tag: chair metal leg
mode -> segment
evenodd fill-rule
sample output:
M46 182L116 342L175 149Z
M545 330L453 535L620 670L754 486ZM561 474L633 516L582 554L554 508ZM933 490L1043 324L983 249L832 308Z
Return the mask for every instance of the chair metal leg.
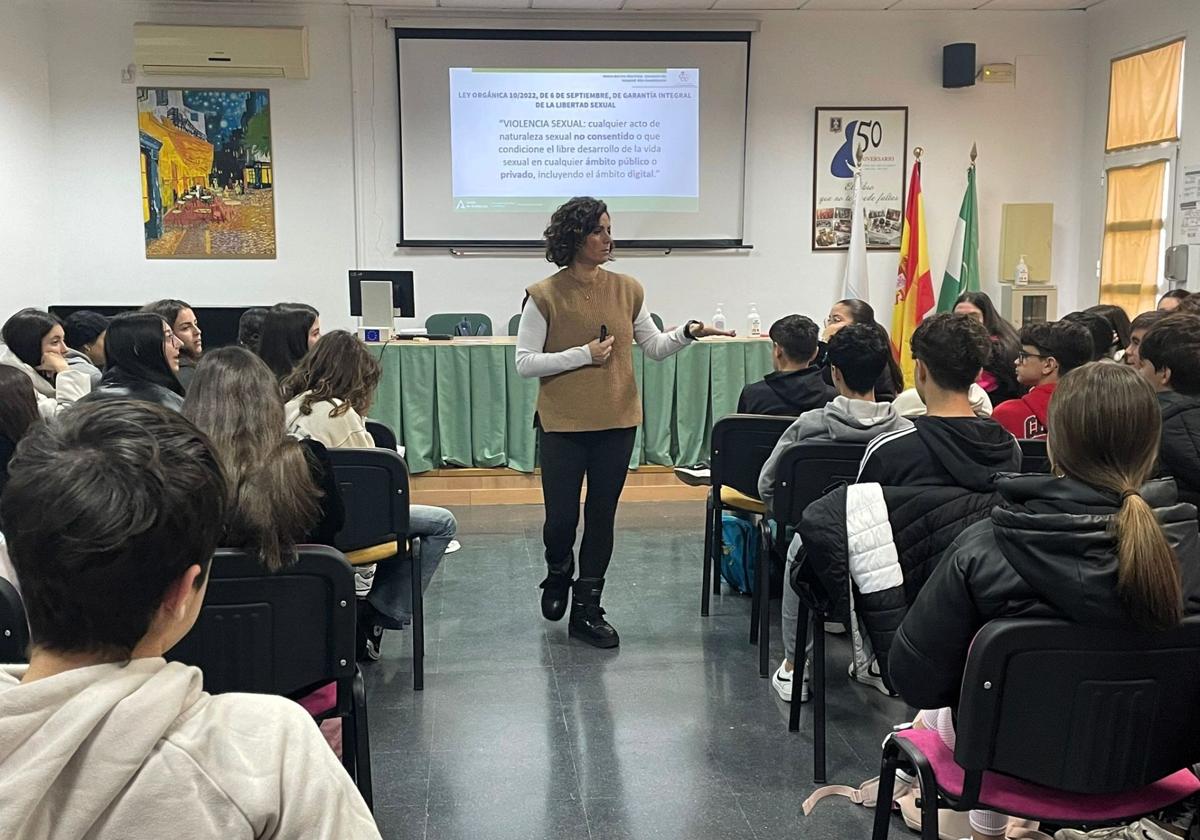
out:
M802 701L801 700L805 651L807 646L807 637L810 613L807 607L801 599L799 610L797 625L795 633L793 684L792 698L790 702L788 730L792 732L798 732ZM797 683L796 674L800 674L799 687ZM784 586L791 585L785 581Z
M708 617L710 609L710 589L714 572L712 559L713 553L713 542L714 524L712 495L710 491L706 504L705 532L703 552L702 594L701 601L701 617Z
M358 788L369 809L373 810L373 789L367 707L365 684L361 672L356 668L352 689L352 718L354 722L355 779Z
M337 697L336 712L342 731L342 753L341 760L349 776L357 781L357 748L358 742L356 730L356 720L354 716L354 678L344 678L337 681Z
M759 635L759 624L760 602L757 593L752 593L751 611L749 633L749 642L752 646L757 644Z
M825 616L820 611L812 611L813 635L812 682L813 721L814 725L814 782L823 784L826 780L826 675L824 621Z
M424 676L423 666L424 648L424 629L422 571L419 551L414 551L410 540L408 552L411 561L412 579L412 601L411 605L412 619L413 671L414 690L419 691L423 690Z
M723 550L723 535L722 518L723 508L720 502L720 486L714 486L710 492L710 497L712 501L712 551L710 561L712 565L712 595L720 595L721 587L720 567Z
M884 743L873 823L872 840L887 840L890 826L895 777L897 766L896 751L890 736Z
M759 677L766 678L769 674L770 622L770 555L769 530L765 518L760 518L759 526L760 530L759 549L757 558L756 589L754 595L759 605L758 614Z

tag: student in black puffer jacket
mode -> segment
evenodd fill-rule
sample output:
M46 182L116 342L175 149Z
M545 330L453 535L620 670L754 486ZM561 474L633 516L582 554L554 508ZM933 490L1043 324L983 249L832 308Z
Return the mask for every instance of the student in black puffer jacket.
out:
M891 684L906 701L925 710L914 725L937 729L947 747L955 745L951 710L956 705L969 648L976 633L991 619L1019 616L1061 617L1088 626L1163 629L1177 625L1183 616L1200 613L1200 541L1194 505L1178 502L1173 480L1153 480L1161 422L1153 390L1130 367L1093 362L1070 372L1059 384L1049 412L1049 439L1056 476L1008 476L996 482L1003 500L988 520L971 525L953 544L908 611L893 642L889 659ZM980 811L970 814L974 837L1003 833L1003 816Z
M1148 353L1138 348L1137 371L1155 388L1162 415L1162 434L1158 474L1176 479L1181 500L1200 505L1200 315L1179 314L1169 316L1153 324L1142 339L1142 345L1148 348Z

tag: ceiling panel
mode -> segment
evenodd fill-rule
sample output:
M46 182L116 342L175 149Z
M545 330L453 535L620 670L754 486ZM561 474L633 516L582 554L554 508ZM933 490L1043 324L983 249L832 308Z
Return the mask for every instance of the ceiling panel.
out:
M667 10L678 9L701 10L710 8L714 0L626 0L622 8L633 10Z
M897 0L809 0L801 8L805 10L883 10L894 4Z
M438 0L438 6L442 8L463 9L529 9L529 0Z
M987 10L1064 10L1081 9L1098 4L1102 0L990 0L983 8Z
M973 10L985 4L987 0L898 0L889 8L896 10L914 11L919 10Z
M539 9L564 9L585 11L590 10L616 10L620 9L624 0L532 0L532 8Z
M792 10L797 9L804 0L716 0L712 8L716 10Z

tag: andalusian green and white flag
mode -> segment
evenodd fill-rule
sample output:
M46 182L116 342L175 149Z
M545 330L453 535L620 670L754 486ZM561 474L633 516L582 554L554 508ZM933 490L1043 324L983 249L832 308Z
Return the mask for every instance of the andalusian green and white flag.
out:
M975 182L975 167L973 162L967 173L967 185L953 239L939 295L937 312L948 312L953 310L957 297L964 291L978 291L980 287L978 213Z

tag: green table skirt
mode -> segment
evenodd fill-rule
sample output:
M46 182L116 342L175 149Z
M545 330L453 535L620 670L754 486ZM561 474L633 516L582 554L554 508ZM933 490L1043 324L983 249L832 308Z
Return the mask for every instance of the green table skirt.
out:
M410 471L418 473L445 466L472 467L505 467L532 473L537 461L533 422L539 380L522 378L516 373L514 343L464 341L390 344L382 349L383 374L370 416L390 426L405 449ZM771 370L771 343L764 339L701 341L662 361L650 360L635 346L633 364L643 403L644 423L639 427L630 466L691 464L708 459L712 424L719 418L735 411L741 388L760 379Z

